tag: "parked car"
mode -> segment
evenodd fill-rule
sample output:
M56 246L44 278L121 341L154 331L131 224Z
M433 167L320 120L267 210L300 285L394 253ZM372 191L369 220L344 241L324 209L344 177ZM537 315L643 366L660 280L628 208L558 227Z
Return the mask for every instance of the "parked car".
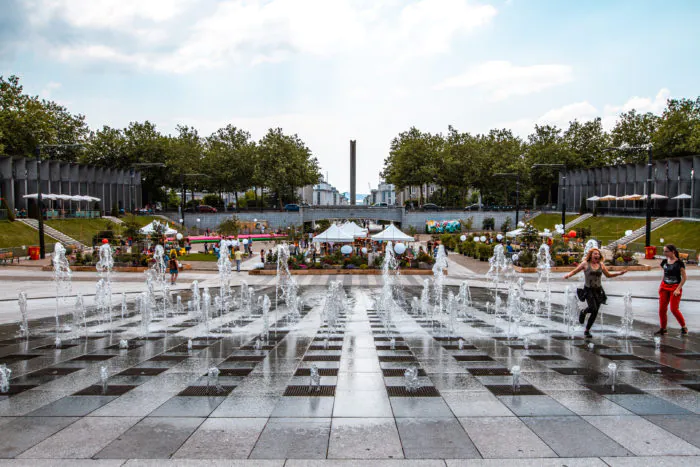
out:
M433 203L427 203L423 205L422 204L422 209L426 211L438 211L442 210L442 207L437 205Z
M197 206L196 211L200 213L217 213L217 209L211 206L207 205L201 205Z
M307 203L303 203L302 202L301 207L307 208L311 206Z
M370 206L370 208L386 208L388 207L388 203L384 202L378 202L380 203L376 203Z
M297 212L300 210L300 206L297 204L289 204L285 205L284 209L289 212Z
M465 211L476 211L484 208L484 205L479 203L474 203L464 208Z

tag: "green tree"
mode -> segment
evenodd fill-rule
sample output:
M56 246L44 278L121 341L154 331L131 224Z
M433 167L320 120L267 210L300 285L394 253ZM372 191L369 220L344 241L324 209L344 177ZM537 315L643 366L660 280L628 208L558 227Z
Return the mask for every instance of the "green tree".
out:
M693 99L669 99L652 139L655 158L666 158L700 154L700 97Z
M619 147L624 145L637 146L643 145L651 142L657 129L659 122L659 117L650 112L642 114L633 109L621 114L616 122L614 127L611 132L612 147ZM616 151L609 153L612 156L606 161L613 164L638 163L646 162L646 154L636 151Z
M208 181L212 189L219 191L233 191L236 201L236 206L239 206L238 192L244 192L253 186L255 171L255 145L247 131L228 125L209 136L206 140L204 162L205 172L209 177Z
M260 184L268 188L276 197L280 210L286 200L293 201L296 197L295 189L311 184L319 183L320 173L317 159L313 157L311 152L297 135L285 135L280 128L270 129L259 142L256 148L257 173L260 178Z
M227 236L235 236L239 233L241 226L239 221L236 216L232 216L231 218L224 221L218 226L218 231L220 235Z

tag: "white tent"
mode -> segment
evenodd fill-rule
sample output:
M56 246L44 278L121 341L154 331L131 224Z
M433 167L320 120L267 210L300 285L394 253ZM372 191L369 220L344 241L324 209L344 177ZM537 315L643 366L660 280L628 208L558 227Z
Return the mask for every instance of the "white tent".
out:
M355 238L366 238L367 234L367 230L362 228L354 222L347 222L340 227L342 231L348 234L353 236Z
M414 237L406 234L401 231L392 224L391 224L381 232L372 236L372 240L377 241L389 241L410 242L414 242Z
M522 227L521 229L517 229L506 233L506 237L516 237L521 234L522 234L523 230Z
M315 236L312 241L316 243L332 242L335 243L350 243L354 241L354 237L344 231L339 227L337 225L333 224L325 231Z
M165 226L164 235L173 235L177 234L177 231L169 227L166 223L162 223L156 220L154 220L149 224L140 229L140 232L147 235L152 234L156 231L157 226Z

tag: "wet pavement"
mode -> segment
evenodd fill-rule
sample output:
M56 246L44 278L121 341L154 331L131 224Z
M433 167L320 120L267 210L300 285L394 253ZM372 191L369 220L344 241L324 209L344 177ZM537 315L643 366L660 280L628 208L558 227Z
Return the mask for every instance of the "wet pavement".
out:
M334 327L327 327L323 318L325 286L305 286L300 291L306 305L299 319L289 318L283 305L270 313L271 337L257 345L264 324L259 312L245 317L240 309L214 318L206 326L186 314L172 314L151 324L147 335L140 333L140 318L131 307L125 320L115 315L111 324L93 318L78 337L64 332L61 349L55 349L52 320L35 323L32 340L15 340L16 325L0 326L0 361L13 371L9 394L0 394L0 465L88 465L393 466L589 466L700 465L700 343L693 337L665 336L658 350L651 336L654 327L638 322L628 338L618 334L619 321L608 315L589 341L580 340L580 328L570 335L559 308L524 317L517 329L484 305L494 297L485 289L472 288L473 306L461 309L452 333L445 318L423 315L409 305L421 288L405 287L398 293L404 303L389 319L374 308L379 288L353 286L354 277L346 284L347 306ZM416 366L419 386L414 392L405 388L404 371ZM310 371L315 366L321 374L318 391L309 389ZM513 388L511 367L521 367L520 388ZM274 301L275 289L256 286L256 294L268 294ZM105 366L110 374L105 387L100 380L100 368ZM607 365L617 364L614 391ZM218 382L207 378L209 368L219 368ZM119 339L128 339L130 348L119 349Z

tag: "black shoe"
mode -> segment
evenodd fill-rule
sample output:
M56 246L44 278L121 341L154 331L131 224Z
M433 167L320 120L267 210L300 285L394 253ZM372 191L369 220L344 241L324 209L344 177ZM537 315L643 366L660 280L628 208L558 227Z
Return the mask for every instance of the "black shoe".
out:
M593 337L589 330L586 330L584 333L585 338L591 338Z
M688 334L688 330L687 327L682 327L681 330L681 335L686 335Z
M659 335L659 336L668 334L667 333L667 330L664 328L662 328L653 334L655 335Z
M586 312L587 311L583 310L579 313L579 322L580 324L584 324Z

